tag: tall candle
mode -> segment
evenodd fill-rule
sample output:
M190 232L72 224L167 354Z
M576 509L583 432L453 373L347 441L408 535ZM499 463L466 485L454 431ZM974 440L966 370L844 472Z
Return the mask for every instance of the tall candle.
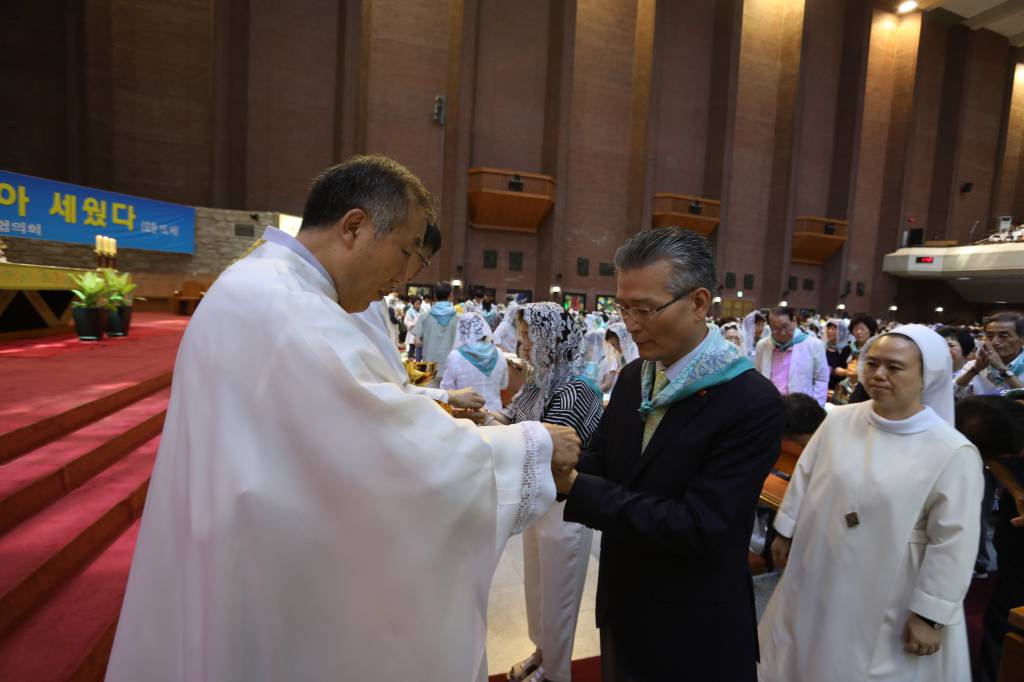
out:
M117 242L116 238L111 238L111 250L112 248L111 254L112 256L116 256L117 252Z
M102 238L100 235L96 235L95 240L95 250L97 254L100 254L102 249Z

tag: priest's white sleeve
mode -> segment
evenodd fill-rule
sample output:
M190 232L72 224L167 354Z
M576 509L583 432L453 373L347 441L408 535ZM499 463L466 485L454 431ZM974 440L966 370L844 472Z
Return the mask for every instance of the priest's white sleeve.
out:
M449 404L449 396L446 390L438 388L432 388L424 386L418 386L411 384L406 384L406 388L409 393L420 395L445 404Z
M827 432L827 418L805 447L799 458L792 474L784 497L773 523L775 530L784 537L792 538L810 481L818 454L823 448Z
M501 426L480 428L480 434L494 449L494 465L498 504L496 542L496 550L499 555L509 538L519 533L544 515L554 503L556 492L550 467L553 447L550 435L539 422L522 422L513 428Z
M949 462L937 480L927 501L927 523L925 529L928 541L911 599L910 610L919 615L942 624L949 625L960 619L962 602L970 585L979 541L980 527L979 510L984 492L984 484L981 459L973 446L963 446Z

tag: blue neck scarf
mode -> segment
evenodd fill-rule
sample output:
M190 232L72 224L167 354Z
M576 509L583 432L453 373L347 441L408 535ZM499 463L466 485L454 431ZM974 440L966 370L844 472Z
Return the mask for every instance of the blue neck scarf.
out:
M1006 365L1006 368L1011 374L1019 377L1024 375L1024 349L1014 360ZM1009 386L1008 381L1001 376L990 364L986 369L986 373L987 377L992 384L996 386Z
M454 319L456 312L453 305L450 301L441 301L432 306L429 314L443 327L447 327L450 322Z
M490 324L495 317L497 313L496 307L492 306L490 310L483 310L482 315L487 322Z
M807 339L810 336L802 330L798 328L795 332L792 339L789 342L782 344L777 341L772 336L772 341L775 348L781 351L785 351L792 347L801 343Z
M692 359L683 369L652 401L649 397L653 386L657 363L650 361L644 361L642 371L640 415L645 419L656 410L670 405L686 398L701 390L727 382L755 366L741 349L724 339L716 325L709 323L706 337L697 348Z
M575 377L575 379L584 383L589 387L599 396L603 398L604 394L600 387L596 381L590 377L586 375L582 375Z
M498 349L492 343L484 341L479 341L472 343L463 345L457 349L462 356L486 376L490 376L496 366L499 355Z

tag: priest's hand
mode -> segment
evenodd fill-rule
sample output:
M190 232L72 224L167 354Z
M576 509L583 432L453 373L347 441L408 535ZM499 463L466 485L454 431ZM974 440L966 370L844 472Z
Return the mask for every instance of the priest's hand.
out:
M935 654L941 647L942 631L934 628L912 612L906 622L903 633L904 649L909 653L921 656Z
M581 446L581 442L574 429L569 427L543 423L543 427L547 430L552 440L553 448L551 462L552 471L555 476L564 475L573 470L578 462Z
M486 402L484 397L471 388L466 388L452 391L448 391L449 405L454 408L476 410L483 408Z
M777 535L771 545L771 554L774 565L778 568L784 568L787 563L791 545L791 539Z

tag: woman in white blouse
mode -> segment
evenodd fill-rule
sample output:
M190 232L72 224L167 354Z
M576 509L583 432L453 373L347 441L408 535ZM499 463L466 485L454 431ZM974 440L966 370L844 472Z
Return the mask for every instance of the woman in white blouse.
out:
M455 345L448 357L440 388L447 391L470 388L475 390L485 398L485 410L496 411L502 410L501 391L508 387L509 381L507 363L498 348L492 343L490 326L479 313L469 313L459 316Z

